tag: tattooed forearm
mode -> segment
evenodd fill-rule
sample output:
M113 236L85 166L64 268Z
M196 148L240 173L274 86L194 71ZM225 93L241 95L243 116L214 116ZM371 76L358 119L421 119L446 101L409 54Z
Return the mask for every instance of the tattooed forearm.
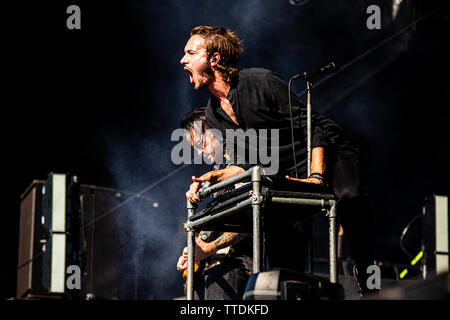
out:
M249 234L245 233L225 232L214 241L213 242L217 251L223 248L231 246L245 238L245 237Z

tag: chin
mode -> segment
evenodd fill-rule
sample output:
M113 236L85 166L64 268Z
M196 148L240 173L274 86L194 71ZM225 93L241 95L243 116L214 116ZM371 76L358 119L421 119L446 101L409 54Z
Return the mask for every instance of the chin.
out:
M194 86L195 90L199 90L208 87L208 86L211 82L211 79L208 77L201 77L203 78L196 80L198 81L194 81Z
M201 84L195 84L194 87L195 90L200 90L208 86L204 83L199 83Z

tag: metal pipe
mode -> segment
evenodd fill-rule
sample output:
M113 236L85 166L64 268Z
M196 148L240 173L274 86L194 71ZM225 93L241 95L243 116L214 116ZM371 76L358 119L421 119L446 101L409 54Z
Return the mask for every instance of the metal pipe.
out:
M257 273L261 271L261 264L262 260L261 249L261 207L262 203L261 186L261 168L257 166L253 167L252 174L253 192L252 196L253 220L253 274Z
M249 199L247 199L239 203L234 207L220 212L213 215L210 215L206 216L194 221L188 221L186 225L187 225L188 228L195 230L198 228L203 228L205 224L206 224L211 221L213 221L219 219L224 216L231 214L231 213L239 211L247 206L249 206L252 204L252 200L249 196Z
M206 188L203 190L198 192L198 196L201 198L205 198L211 194L227 187L243 181L244 180L251 177L254 168L261 168L258 166L256 166L251 168L245 172L242 173L232 177L224 181L218 183Z
M186 300L194 300L194 282L193 284L194 276L194 268L195 260L194 262L195 252L195 234L193 229L187 227L187 268L186 291ZM195 207L188 199L187 201L188 220L194 213L195 211Z
M279 203L288 204L299 205L316 206L324 208L329 206L329 200L321 199L307 199L291 198L275 197L271 197L270 200L273 203Z
M336 245L337 241L336 218L336 200L330 200L331 207L328 211L329 227L329 247L330 269L330 283L338 283L337 260L337 247Z

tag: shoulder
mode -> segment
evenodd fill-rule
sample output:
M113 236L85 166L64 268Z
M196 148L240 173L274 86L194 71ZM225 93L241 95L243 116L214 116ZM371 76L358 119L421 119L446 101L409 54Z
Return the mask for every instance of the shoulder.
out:
M285 84L284 80L277 74L270 70L262 68L247 68L249 69L244 69L239 72L239 78L238 82L240 87L252 87L252 88L256 87L261 89L266 88L271 88L281 86Z
M262 68L246 68L248 69L243 69L239 71L239 79L245 79L249 78L256 79L262 78L260 79L277 78L281 79L281 77L277 74L270 70Z

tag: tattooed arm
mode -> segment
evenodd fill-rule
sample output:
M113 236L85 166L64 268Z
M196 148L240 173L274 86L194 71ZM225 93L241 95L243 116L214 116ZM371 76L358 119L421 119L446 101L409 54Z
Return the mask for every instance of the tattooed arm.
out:
M199 239L196 240L195 259L197 261L202 260L214 254L219 250L233 245L237 243L249 235L247 233L225 232L213 241L209 242L204 242L203 240Z
M249 235L248 233L225 232L212 242L206 242L202 240L198 237L196 238L195 257L195 261L200 261L207 258L215 253L219 250L233 245L237 243ZM177 266L177 270L183 270L187 268L187 248L184 248L183 255L179 258Z
M249 234L245 233L225 232L215 240L211 242L212 246L213 246L214 252L216 252L221 249L231 246L237 243L246 237Z

